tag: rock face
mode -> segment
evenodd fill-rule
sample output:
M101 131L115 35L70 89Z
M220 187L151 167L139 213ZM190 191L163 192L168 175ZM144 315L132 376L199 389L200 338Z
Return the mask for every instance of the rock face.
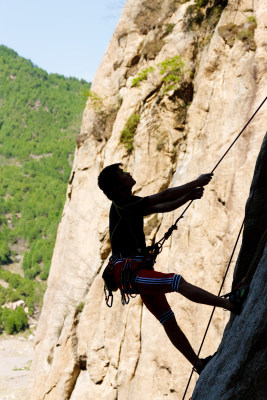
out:
M185 3L174 0L127 0L122 15L95 78L85 111L67 194L67 198L58 232L44 303L38 326L32 370L32 386L29 396L30 400L99 399L137 400L174 399L181 398L191 369L190 365L169 343L161 326L142 304L138 297L123 307L117 294L111 311L105 305L101 275L110 252L108 233L108 215L110 204L97 186L97 176L103 167L115 162L122 162L136 179L135 193L142 196L151 194L167 187L182 184L213 168L217 161L266 95L267 67L266 0L243 0L237 4L234 0L202 2L201 8L192 1ZM242 221L255 163L266 129L266 105L260 111L219 167L202 200L194 203L158 258L156 268L164 272L171 271L182 274L189 281L213 292L217 292L229 258L234 240ZM177 294L169 294L168 299L181 327L196 350L200 344L210 313L209 307L191 303ZM202 353L203 357L215 351L220 343L229 314L217 309ZM181 213L177 212L145 218L147 245L160 238L172 222ZM226 293L231 287L233 266L225 284ZM219 397L202 396L200 387L196 398L214 399ZM256 274L264 273L263 257ZM254 283L249 305L258 289ZM243 374L232 375L242 384ZM196 381L194 377L188 393L192 393ZM259 383L265 377L259 372ZM236 278L242 269L236 269Z
M245 215L244 234L241 248L234 273L233 287L241 281L245 276L249 281L257 265L259 260L262 255L267 234L266 228L267 224L267 144L267 137L265 136L261 151L257 160L255 171L248 200L246 206Z
M259 261L255 266L255 274L249 280L251 282L249 296L242 310L242 314L231 319L225 330L223 339L218 350L218 353L202 373L196 387L192 400L212 399L216 400L241 399L247 400L251 399L260 400L265 400L267 396L267 291L266 283L267 279L267 187L267 133L258 159L246 209L246 220L242 245L235 271L235 280L239 274L243 278L247 273L254 255L259 252ZM264 234L265 238L263 245L258 247ZM250 245L251 251L246 250Z

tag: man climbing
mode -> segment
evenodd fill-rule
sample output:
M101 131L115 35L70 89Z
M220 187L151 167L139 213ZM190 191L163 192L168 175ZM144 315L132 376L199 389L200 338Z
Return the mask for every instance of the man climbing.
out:
M207 185L213 177L211 173L201 175L196 179L184 185L167 189L157 194L145 197L133 196L132 189L136 182L130 174L121 170L121 164L112 164L102 170L98 178L98 185L112 202L109 218L109 226L112 255L103 275L105 286L109 293L106 297L107 305L110 297L113 291L120 289L123 305L129 303L129 296L140 294L143 302L149 310L159 321L163 326L169 338L173 344L187 359L199 374L212 357L204 359L198 358L186 337L177 324L174 314L167 301L165 293L172 292L177 292L194 302L223 308L238 314L247 295L247 290L239 289L229 299L218 297L189 283L180 275L173 273L163 273L153 270L154 259L148 254L143 229L143 217L155 213L163 213L172 211L183 205L190 200L200 199L203 195L204 190L203 186Z

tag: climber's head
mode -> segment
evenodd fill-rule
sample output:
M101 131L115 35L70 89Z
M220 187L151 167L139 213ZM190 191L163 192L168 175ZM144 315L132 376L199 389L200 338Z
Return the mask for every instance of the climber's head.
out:
M132 177L130 173L126 172L121 169L122 163L116 163L118 164L113 164L106 167L102 170L98 178L98 185L100 188L110 200L115 200L122 197L126 197L131 195L131 188L135 185L136 181Z

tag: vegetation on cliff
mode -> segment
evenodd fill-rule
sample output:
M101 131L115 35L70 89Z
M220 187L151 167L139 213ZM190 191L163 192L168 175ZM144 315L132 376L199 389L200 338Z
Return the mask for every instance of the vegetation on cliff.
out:
M163 76L162 81L162 94L178 88L178 84L183 76L187 69L185 62L181 56L177 55L171 58L167 58L160 63L156 64L156 67L151 66L140 71L137 76L133 78L131 87L139 86L142 81L147 80L148 76L153 72L158 73Z
M127 121L124 128L121 133L120 142L124 144L129 154L130 153L131 153L133 149L133 143L136 130L140 120L140 115L138 114L132 114Z
M186 31L203 29L208 30L212 32L215 28L218 22L222 12L228 3L228 0L195 0L193 4L189 5L187 8L185 16L185 29Z
M23 257L22 267L24 271L24 278L1 271L1 279L9 284L0 285L0 304L21 299L25 300L31 314L34 304L41 301L43 291L41 281L47 279L58 225L64 203L67 184L70 175L72 156L75 146L75 139L79 131L83 111L90 87L86 81L54 74L50 74L34 65L31 61L21 57L14 51L4 46L0 46L0 210L0 265L6 270L11 265L20 265Z

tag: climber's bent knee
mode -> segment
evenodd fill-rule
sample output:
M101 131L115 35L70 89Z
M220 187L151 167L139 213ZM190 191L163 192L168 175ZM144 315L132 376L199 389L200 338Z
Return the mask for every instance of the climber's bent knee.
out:
M160 323L163 325L169 320L170 320L170 319L175 317L173 312L170 308L170 310L164 313L158 318Z

